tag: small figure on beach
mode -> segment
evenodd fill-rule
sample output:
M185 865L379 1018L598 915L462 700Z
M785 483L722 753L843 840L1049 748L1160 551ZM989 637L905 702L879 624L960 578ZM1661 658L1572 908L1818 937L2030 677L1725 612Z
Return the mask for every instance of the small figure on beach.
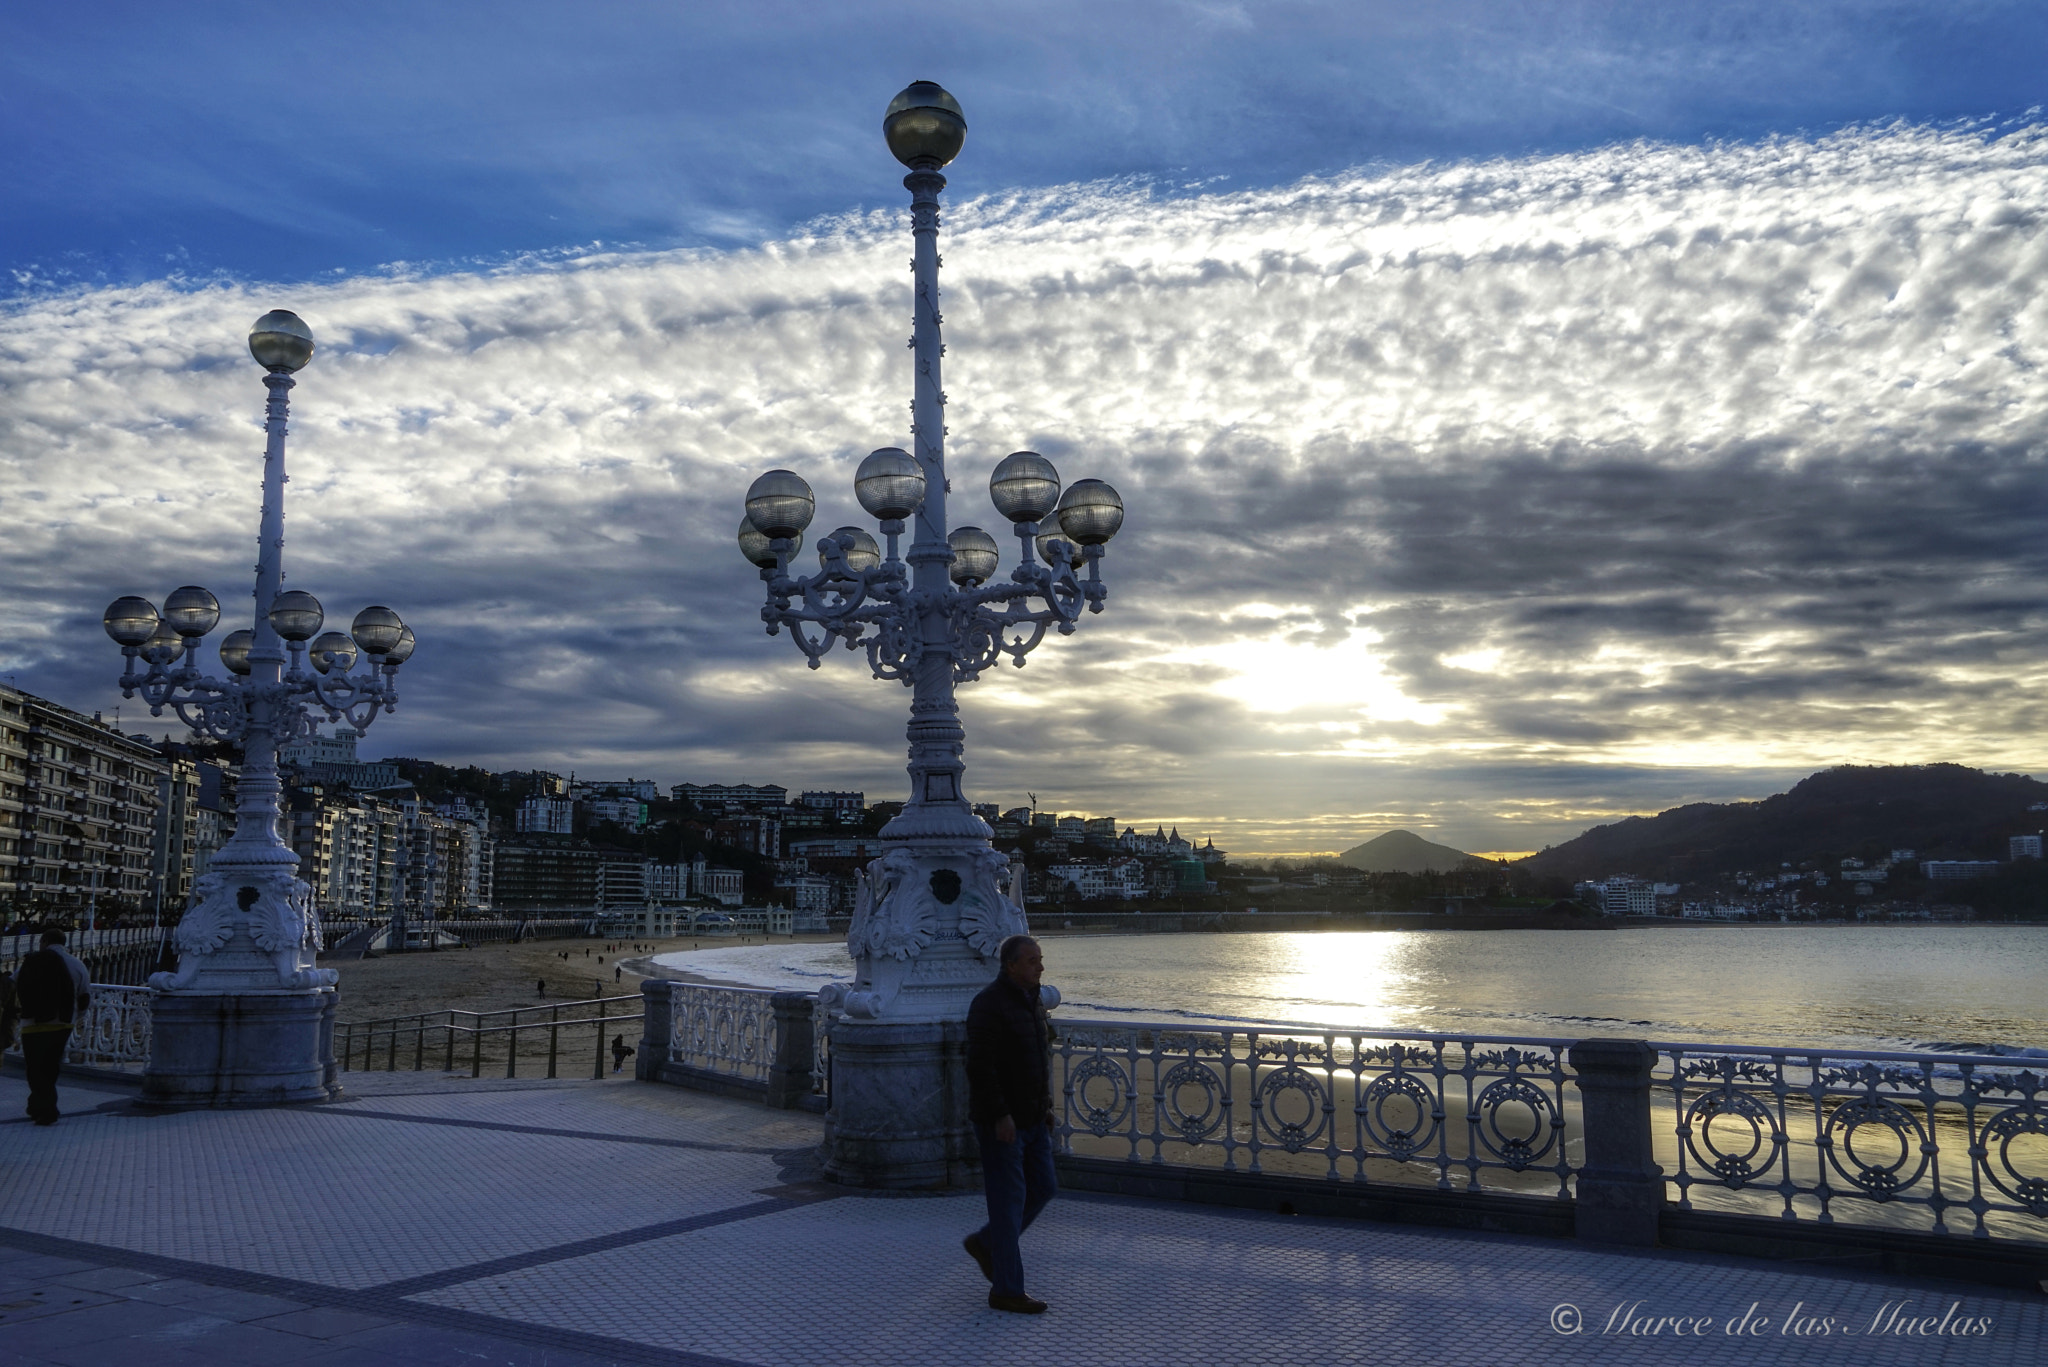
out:
M541 979L537 981L537 996L545 998L545 980Z
M622 1034L617 1034L610 1045L614 1061L614 1074L621 1072L625 1059L635 1055L636 1050L626 1045Z
M1000 943L998 977L974 998L967 1017L967 1065L970 1111L982 1158L988 1222L962 1242L990 1282L989 1307L1022 1315L1044 1313L1047 1304L1025 1293L1019 1238L1057 1192L1052 1136L1056 1122L1050 1088L1051 1024L1039 996L1044 962L1040 945L1027 935L1012 935Z

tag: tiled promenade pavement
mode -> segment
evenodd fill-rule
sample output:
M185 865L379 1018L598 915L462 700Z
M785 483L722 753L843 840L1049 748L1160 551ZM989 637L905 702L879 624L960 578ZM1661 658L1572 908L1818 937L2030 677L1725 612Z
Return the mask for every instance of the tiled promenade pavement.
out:
M1634 1255L1570 1243L1079 1196L1061 1198L1026 1238L1032 1288L1054 1307L1037 1319L986 1310L984 1284L957 1242L978 1220L978 1196L847 1196L809 1180L818 1119L626 1080L516 1085L404 1075L350 1075L362 1094L342 1104L244 1113L136 1114L121 1087L64 1083L65 1120L42 1130L18 1120L26 1094L19 1077L0 1077L0 1367L412 1364L716 1364L1231 1365L1583 1363L2038 1364L2048 1360L2048 1297L1677 1253ZM1981 1337L1869 1335L1873 1317L1904 1300L1909 1314L1987 1322ZM1709 1316L1704 1337L1603 1333L1618 1305L1652 1316ZM1781 1333L1793 1309L1836 1322L1824 1338ZM1761 1335L1726 1333L1754 1304Z

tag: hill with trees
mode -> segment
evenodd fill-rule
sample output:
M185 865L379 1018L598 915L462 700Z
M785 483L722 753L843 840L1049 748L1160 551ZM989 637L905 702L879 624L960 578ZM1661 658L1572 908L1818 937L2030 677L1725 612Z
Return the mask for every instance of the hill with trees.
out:
M1517 862L1538 877L1576 880L1622 873L1665 882L1704 881L1744 871L1833 864L1848 856L1877 862L1896 849L1911 848L1919 859L2006 859L2007 837L2048 827L2048 785L2019 774L1995 774L1950 763L1909 766L1842 766L1815 773L1786 792L1755 802L1693 804L1590 829L1572 840Z

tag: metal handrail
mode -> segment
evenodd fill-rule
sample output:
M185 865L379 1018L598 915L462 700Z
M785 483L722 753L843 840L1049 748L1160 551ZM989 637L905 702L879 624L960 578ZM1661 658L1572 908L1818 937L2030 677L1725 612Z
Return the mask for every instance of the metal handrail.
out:
M337 1024L337 1060L344 1071L372 1071L380 1036L385 1044L384 1071L400 1071L400 1039L409 1033L413 1041L411 1071L426 1071L428 1032L443 1031L442 1071L456 1072L457 1036L468 1036L471 1077L481 1077L486 1036L509 1036L505 1077L517 1077L521 1031L547 1031L547 1078L558 1077L562 1029L596 1025L593 1078L602 1078L607 1027L641 1021L642 1012L611 1014L606 1007L621 1002L641 1003L641 997L633 994L480 1012L449 1008L433 1012ZM563 1019L562 1011L595 1007L597 1012ZM522 1022L521 1014L548 1011L548 1019ZM506 1016L514 1018L507 1024L486 1024ZM355 1061L359 1038L362 1052L360 1069Z

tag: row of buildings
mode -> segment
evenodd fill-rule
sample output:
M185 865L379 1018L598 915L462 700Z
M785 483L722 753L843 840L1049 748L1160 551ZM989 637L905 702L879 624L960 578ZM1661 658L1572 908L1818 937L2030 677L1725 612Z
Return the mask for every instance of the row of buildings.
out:
M403 910L420 920L557 907L589 908L701 904L738 908L746 899L743 871L702 856L669 863L604 841L604 828L642 832L663 790L647 779L592 780L538 773L509 823L468 798L430 803L390 764L360 759L352 730L339 728L286 747L279 753L286 798L281 830L327 918L373 918ZM116 724L0 684L0 915L6 922L174 920L234 827L238 766L213 751L121 731ZM684 783L666 790L701 845L728 848L772 869L773 898L808 923L852 912L858 871L883 851L873 833L901 804L868 802L858 791L790 791L778 785ZM1146 835L1107 819L984 806L974 808L1024 867L1029 900L1134 899L1206 890L1224 852L1161 829Z

